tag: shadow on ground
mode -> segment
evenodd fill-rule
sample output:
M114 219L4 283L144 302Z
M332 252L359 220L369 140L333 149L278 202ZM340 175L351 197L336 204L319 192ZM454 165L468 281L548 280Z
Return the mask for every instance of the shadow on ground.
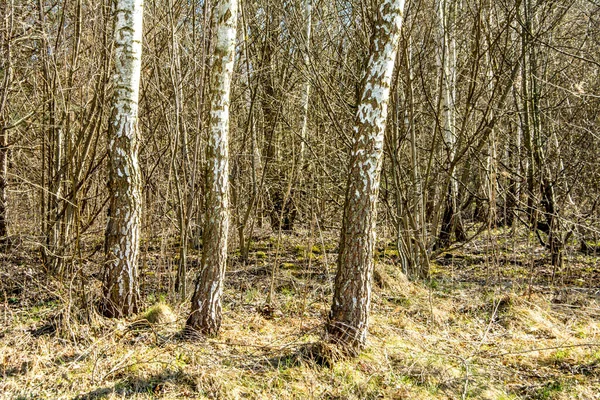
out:
M120 382L111 387L102 387L75 397L74 400L94 400L107 398L110 394L117 394L122 396L126 396L136 394L146 394L159 395L164 394L169 385L177 386L180 391L182 385L188 386L191 392L196 392L196 384L194 379L187 374L180 371L169 369L165 369L159 373L148 377L130 376L125 378Z

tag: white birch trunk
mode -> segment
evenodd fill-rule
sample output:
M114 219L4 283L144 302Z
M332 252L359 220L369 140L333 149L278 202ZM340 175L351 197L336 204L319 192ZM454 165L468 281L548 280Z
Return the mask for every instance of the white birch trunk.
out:
M383 149L391 82L397 51L403 14L404 0L383 0L380 6L371 47L372 51L367 67L357 113L353 147L350 164L343 223L333 301L327 326L329 340L342 345L341 349L349 355L356 355L366 344L374 260L375 232L377 215L376 208L379 188Z
M113 317L127 316L137 312L139 299L138 276L138 259L142 202L141 193L141 176L138 158L140 135L138 129L138 103L141 66L142 40L143 0L117 0L115 14L115 51L114 58L115 66L113 103L109 129L109 187L110 197L108 223L106 234L106 269L104 281L104 314Z
M218 28L210 77L211 87L210 104L209 140L207 150L207 185L205 226L203 240L203 253L201 267L195 286L195 290L192 300L191 313L186 324L188 329L210 335L216 335L220 328L222 317L221 301L227 257L227 243L229 224L229 204L228 199L229 177L229 159L228 152L230 91L234 65L238 7L237 0L219 0L213 13L214 25Z
M302 175L304 171L305 154L308 126L308 112L310 92L311 87L308 73L310 60L310 45L312 26L312 9L311 0L304 0L304 16L306 19L305 44L304 55L303 59L306 72L306 78L302 94L302 115L301 136L300 151L299 160L300 158L299 167Z

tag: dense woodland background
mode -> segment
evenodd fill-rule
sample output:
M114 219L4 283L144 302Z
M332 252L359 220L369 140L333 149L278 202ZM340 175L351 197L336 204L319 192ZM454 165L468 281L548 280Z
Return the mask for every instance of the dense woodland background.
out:
M225 303L227 326L221 340L235 342L234 327L267 325L267 337L248 339L264 351L242 347L243 358L219 341L202 343L202 350L171 342L175 334L141 332L142 344L159 352L142 361L181 356L185 362L159 366L172 372L141 381L122 375L132 356L106 361L83 398L160 394L167 382L180 382L180 396L285 397L397 398L598 398L598 301L600 234L600 6L595 0L410 0L406 3L387 122L378 209L375 317L371 358L347 363L348 375L331 376L312 365L300 380L322 386L304 391L284 379L277 390L240 382L235 374L256 373L269 380L281 375L280 364L258 367L260 358L272 358L318 333L330 303L356 114L378 1L261 0L240 2L230 114L230 193L231 221ZM107 186L108 130L112 96L114 8L110 0L2 1L0 36L0 178L1 296L5 331L0 336L5 353L2 371L8 398L50 398L63 391L79 397L87 391L75 385L40 390L35 375L60 376L64 365L96 356L97 339L111 335L115 348L136 345L115 321L101 320L96 311L100 295L108 198ZM145 0L139 109L140 153L143 193L140 274L143 304L169 303L180 321L185 318L202 249L202 228L209 211L204 207L210 62L215 40L211 19L214 1ZM539 338L526 323L513 329L525 333L518 344L493 354L521 352L548 339L549 370L509 386L515 371L543 369L498 361L493 368L483 362L494 357L476 352L496 337L494 327L504 309L539 310L554 321ZM472 330L477 347L469 357L440 345L441 359L413 373L418 361L381 355L397 329L411 330L409 323L393 328L403 318L415 318L410 344L422 340L434 352L440 341L426 337L437 332L448 337ZM16 362L19 344L35 345L50 332L63 356L58 369L31 360L42 350L32 348L24 363ZM221 383L202 372L189 372L183 364L199 369L206 359L189 359L198 352L224 368ZM452 333L443 329L450 313L483 313L479 325L464 320ZM563 305L561 318L544 308L554 303ZM456 372L440 369L439 365L456 363ZM481 376L468 368L481 360ZM580 323L567 339L562 330ZM294 346L281 344L294 334ZM582 350L569 354L561 345ZM561 370L570 357L577 361Z

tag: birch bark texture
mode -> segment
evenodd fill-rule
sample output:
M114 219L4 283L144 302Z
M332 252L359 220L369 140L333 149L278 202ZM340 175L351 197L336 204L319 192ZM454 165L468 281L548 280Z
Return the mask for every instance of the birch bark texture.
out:
M142 41L143 0L118 0L115 8L114 49L115 73L113 78L114 90L109 128L109 211L105 245L106 259L106 267L103 284L104 302L103 313L110 317L122 317L138 312L139 293L138 278L138 261L142 200L141 195L141 174L138 158L140 138L138 127L138 104L141 67Z
M377 214L376 210L382 163L382 158L391 82L397 51L403 15L404 0L383 0L379 8L374 31L371 41L371 53L363 79L363 83L354 131L353 148L351 153L337 270L335 282L333 301L326 329L328 340L339 345L340 349L348 355L355 356L363 349L366 343L374 262L375 231Z
M200 271L196 280L190 315L186 323L187 329L210 336L218 334L222 318L221 300L227 259L227 246L229 223L229 201L228 197L229 183L229 159L228 150L230 93L235 54L235 46L237 30L238 4L237 0L221 0L216 4L213 23L217 30L216 41L210 73L210 109L209 138L207 147L206 196L206 213L203 240L203 253Z

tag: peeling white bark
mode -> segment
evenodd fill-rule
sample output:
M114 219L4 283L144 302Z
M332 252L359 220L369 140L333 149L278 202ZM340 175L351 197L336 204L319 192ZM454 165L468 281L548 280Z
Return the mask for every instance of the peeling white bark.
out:
M227 257L227 243L229 224L229 203L228 199L229 181L229 159L228 152L230 91L234 65L238 7L237 0L222 0L217 3L213 16L217 34L210 77L211 80L209 138L207 149L207 186L206 209L209 216L205 219L202 264L196 283L192 303L191 314L187 322L188 328L210 335L216 335L220 327L222 318L221 301Z
M331 340L341 342L348 353L355 354L363 348L366 341L371 295L375 238L376 212L385 131L391 82L397 51L403 14L404 0L384 0L379 9L379 18L375 29L372 46L372 51L364 78L364 84L357 113L346 198L333 302L327 329Z
M142 201L141 194L141 176L138 158L139 149L138 112L139 85L141 71L143 0L119 0L116 5L114 38L115 42L115 73L113 77L114 87L109 133L109 187L110 197L108 223L106 234L106 269L104 281L104 313L109 316L122 317L137 312L139 296L138 279L138 251L139 245Z

